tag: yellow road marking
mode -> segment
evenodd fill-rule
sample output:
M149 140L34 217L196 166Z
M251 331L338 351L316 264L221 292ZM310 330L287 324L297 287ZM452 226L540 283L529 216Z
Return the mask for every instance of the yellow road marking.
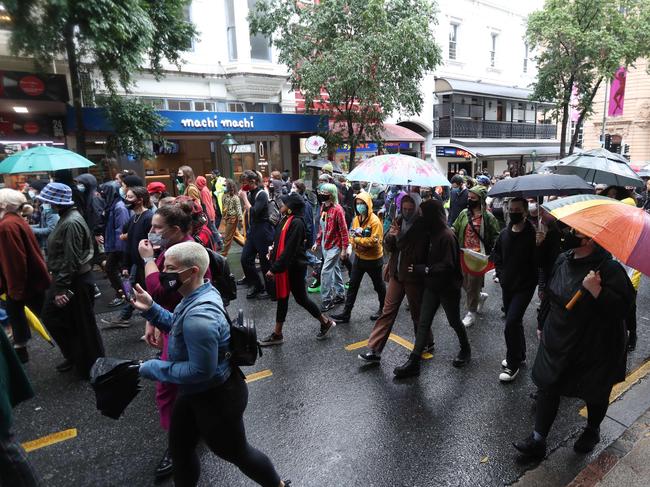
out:
M271 370L270 369L266 369L255 373L250 374L246 376L246 383L250 383L259 380L269 377L273 375Z
M346 346L344 350L350 351L365 347L368 345L368 340L364 340Z
M48 446L67 440L77 437L77 428L72 428L55 433L30 441L23 443L22 446L26 452L29 452Z
M610 404L623 394L636 383L650 372L650 360L649 360L636 369L627 376L624 382L619 383L613 387L609 400ZM584 417L587 417L587 408L583 407L579 414Z
M407 349L412 351L414 348L414 344L411 342L395 334L391 333L388 339ZM362 341L356 342L346 346L345 349L347 351L351 351L359 349L368 346L368 340L364 340ZM422 354L422 358L427 359L433 358L432 354L427 352L427 353Z

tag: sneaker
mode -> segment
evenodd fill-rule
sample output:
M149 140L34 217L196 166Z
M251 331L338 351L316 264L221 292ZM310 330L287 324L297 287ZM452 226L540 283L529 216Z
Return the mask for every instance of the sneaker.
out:
M532 434L525 439L517 442L513 443L513 446L524 456L533 458L542 459L546 456L546 441L543 439L539 440L535 440L534 435Z
M325 313L330 310L334 308L336 306L332 303L334 302L323 302L320 309L322 313Z
M114 318L102 318L101 323L110 327L123 328L128 328L131 324L129 319L123 319L119 317Z
M483 308L486 301L489 296L486 292L481 292L479 298L479 302L477 308L477 313L481 315Z
M470 327L475 324L476 320L476 313L474 312L468 311L466 315L463 319L462 322L465 327Z
M345 289L348 290L350 285L350 281L349 281L345 283L344 286Z
M124 300L124 299L120 297L117 297L108 303L109 308L110 307L115 307L123 305L125 301Z
M171 456L168 449L167 449L158 464L155 471L155 479L157 483L173 474L173 464Z
M334 305L336 305L343 304L345 301L345 297L343 296L336 296L332 301Z
M502 370L499 376L500 381L505 383L514 381L519 372L519 369L514 369L514 370L507 367Z
M262 347L266 347L270 346L279 345L283 343L284 342L283 337L283 335L278 335L274 332L269 335L261 340L258 344Z
M308 293L320 293L320 289L321 291L320 285L316 286L311 286L307 288Z
M433 354L435 348L435 344L433 343L431 343L424 348L422 353L424 354L426 353Z
M461 368L470 362L471 358L471 349L464 349L466 350L461 349L456 357L452 360L452 365L457 368Z
M574 444L574 451L585 454L591 452L600 441L599 428L594 428L587 426L579 437Z
M378 320L381 316L383 312L383 310L382 309L378 309L374 314L370 316L370 320L373 321L374 321Z
M370 363L379 363L381 360L381 356L372 351L368 351L357 355L360 360Z
M246 277L244 277L236 281L236 284L239 286L243 286L248 284Z
M284 487L290 487L292 483L291 480L286 479L288 480L283 480Z
M271 299L272 301L276 301L278 300L265 291L263 291L256 295L257 299L262 300Z
M339 324L344 323L349 323L350 321L350 314L344 311L342 312L337 314L333 314L329 316Z
M395 368L393 372L396 378L404 378L416 376L420 375L420 357L410 355L407 361L402 365Z
M94 298L98 298L101 297L102 294L97 284L94 284Z
M508 364L506 359L505 359L501 361L501 366L503 369L508 368ZM526 360L525 358L521 360L520 365L521 366L527 365L526 364Z
M263 291L259 289L252 288L247 292L246 297L248 299L256 299Z
M324 339L329 331L335 326L336 326L336 322L332 320L329 320L327 324L323 325L321 323L320 331L317 335L316 337L319 341L320 340Z

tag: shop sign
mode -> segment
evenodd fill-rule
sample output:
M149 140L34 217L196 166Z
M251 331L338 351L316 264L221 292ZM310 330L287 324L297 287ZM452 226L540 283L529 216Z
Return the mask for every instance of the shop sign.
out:
M466 159L471 158L474 156L469 152L465 150L456 147L444 146L436 146L436 157L462 158Z
M39 74L16 71L0 71L0 98L28 100L41 100L65 102L69 101L68 89L65 75L49 74Z
M368 152L378 152L380 146L376 143L372 142L370 143L364 143L357 146L355 151L359 153ZM409 142L384 142L384 148L391 149L411 149ZM350 148L349 144L342 144L337 150L338 153L350 153Z
M20 117L10 113L0 113L0 136L4 137L23 136L27 135L32 136L40 136L60 138L65 136L63 120L49 117Z

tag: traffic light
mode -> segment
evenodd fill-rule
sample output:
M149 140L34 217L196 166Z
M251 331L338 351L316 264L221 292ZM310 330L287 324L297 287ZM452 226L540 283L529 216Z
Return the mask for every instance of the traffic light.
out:
M611 136L610 134L606 134L605 136L604 147L606 150L610 150L611 146Z

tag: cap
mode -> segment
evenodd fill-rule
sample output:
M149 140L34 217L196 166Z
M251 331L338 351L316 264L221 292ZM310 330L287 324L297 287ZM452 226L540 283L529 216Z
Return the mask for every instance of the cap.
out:
M164 183L155 181L157 182L152 182L148 184L146 188L148 192L150 194L158 192L166 192L167 189Z

